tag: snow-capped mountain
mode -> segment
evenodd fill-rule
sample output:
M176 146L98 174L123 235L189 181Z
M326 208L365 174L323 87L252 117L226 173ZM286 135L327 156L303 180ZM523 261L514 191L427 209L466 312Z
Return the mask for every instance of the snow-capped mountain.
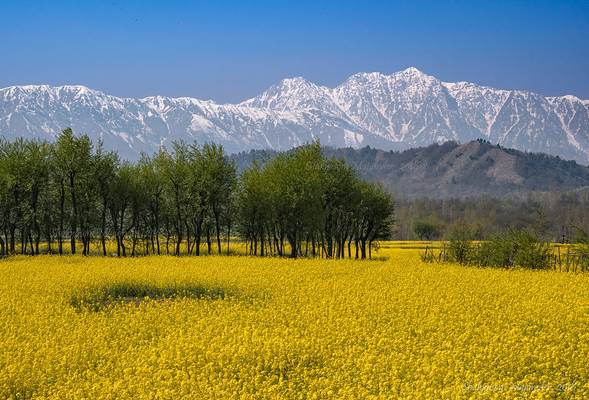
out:
M101 138L107 147L118 150L123 157L136 158L140 152L152 152L175 140L222 143L229 152L258 148L287 149L318 138L323 145L362 147L368 145L384 149L400 149L453 140L463 142L478 138L521 150L548 153L589 164L589 101L570 96L546 97L526 91L493 89L466 82L445 83L412 67L390 75L378 73L360 73L352 76L335 88L320 86L299 77L283 80L258 96L238 104L222 104L190 98L149 97L141 99L119 98L81 86L18 86L0 89L0 135L10 138L21 136L53 139L64 127L72 127L75 132L86 133L95 140Z

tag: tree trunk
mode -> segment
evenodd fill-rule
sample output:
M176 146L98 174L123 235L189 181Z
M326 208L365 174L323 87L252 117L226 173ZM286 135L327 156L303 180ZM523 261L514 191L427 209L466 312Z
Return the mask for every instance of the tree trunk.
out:
M24 229L21 228L21 253L22 255L26 254L27 248L27 234Z
M11 226L10 231L10 252L11 254L15 254L15 250L16 234L16 230L15 226Z
M29 242L31 249L31 255L35 255L34 243L33 240L32 234L30 231L28 235Z
M118 231L115 235L117 244L117 257L121 257L121 252L120 237L118 233Z
M227 255L231 254L230 253L230 238L231 228L231 224L232 223L228 222L227 231Z
M291 246L291 253L290 257L292 258L296 258L297 256L297 245L296 234L293 236L288 238Z
M202 210L201 213L199 217L197 218L196 223L196 235L195 239L196 245L195 243L196 249L196 256L200 256L200 252L202 233L203 214Z
M71 254L76 254L76 245L77 223L78 214L77 205L77 198L75 188L75 175L70 173L69 178L70 187L71 193L72 209L71 222L70 220L71 226L70 238L71 240L70 244L71 248Z
M52 254L52 250L51 243L52 245L51 229L49 225L49 223L47 223L46 237L47 247L47 252L48 254Z
M60 182L60 220L58 234L58 251L59 255L63 255L63 229L65 214L65 189L63 179L61 179Z
M176 256L180 256L180 247L182 239L182 222L180 205L179 194L179 190L180 190L178 186L176 186L175 189L176 216L176 227L177 233L176 252Z
M160 255L160 245L159 236L160 230L159 211L159 206L156 206L155 213L155 235L157 250L157 254Z
M190 231L190 227L187 219L185 222L185 227L187 235L186 237L187 247L187 252L190 256L191 252L191 244Z
M37 218L37 210L38 190L39 189L35 188L32 193L32 201L31 199L32 207L32 218L33 232L35 236L35 246L33 246L32 236L31 239L31 253L38 255L39 253L39 243L41 234L40 233L40 229L39 224Z
M175 255L178 256L180 255L180 249L182 238L181 229L179 226L177 229L177 238L176 242ZM181 221L178 221L178 223L181 223Z
M101 240L103 253L103 257L107 255L106 244L106 215L107 203L105 198L103 201L103 205L101 219Z
M214 212L215 224L216 233L216 237L218 249L218 253L220 256L221 252L221 248L220 231L220 216L218 211L216 212Z
M133 233L132 238L132 244L131 257L135 257L136 245L137 240L136 235L137 234Z

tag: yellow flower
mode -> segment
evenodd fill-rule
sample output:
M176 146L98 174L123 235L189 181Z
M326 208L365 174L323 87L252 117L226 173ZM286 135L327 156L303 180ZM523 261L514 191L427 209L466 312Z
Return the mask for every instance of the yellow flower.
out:
M0 399L112 399L116 398L149 399L223 399L490 398L589 398L589 275L539 271L507 271L422 263L411 243L382 243L378 261L253 258L247 257L151 257L132 259L65 257L17 257L0 261Z

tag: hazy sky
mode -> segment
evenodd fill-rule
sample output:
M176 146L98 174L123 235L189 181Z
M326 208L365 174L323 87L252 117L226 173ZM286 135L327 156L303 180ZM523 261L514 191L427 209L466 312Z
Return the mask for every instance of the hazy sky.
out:
M589 100L589 1L369 1L320 0L266 1L33 1L1 0L0 5L0 87L25 84L81 84L119 96L140 97L151 95L188 96L225 102L235 102L253 96L284 77L301 76L320 84L334 86L353 73L373 71L388 73L414 66L445 81L465 80L501 88L531 90L547 95L573 94Z

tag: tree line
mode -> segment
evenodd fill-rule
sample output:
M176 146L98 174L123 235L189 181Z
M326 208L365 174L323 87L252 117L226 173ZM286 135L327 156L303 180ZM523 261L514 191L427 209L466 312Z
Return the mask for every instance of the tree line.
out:
M0 141L0 252L2 256L16 254L109 254L110 244L116 245L116 256L131 256L155 254L194 255L230 252L230 242L234 237L245 243L247 254L261 256L369 258L377 242L390 236L394 212L393 202L389 194L379 185L362 181L350 166L339 160L326 158L317 142L280 155L262 167L255 163L238 176L234 165L221 146L213 144L196 145L179 142L153 155L144 155L136 162L122 161L115 152L106 151L100 142L95 147L87 135L76 136L71 129L65 129L54 143L35 140Z
M538 192L515 195L505 198L486 196L458 199L428 199L396 200L394 240L449 240L456 226L468 226L474 240L486 240L510 228L532 232L543 240L562 243L575 243L578 239L578 233L582 231L589 232L589 189L566 192Z

